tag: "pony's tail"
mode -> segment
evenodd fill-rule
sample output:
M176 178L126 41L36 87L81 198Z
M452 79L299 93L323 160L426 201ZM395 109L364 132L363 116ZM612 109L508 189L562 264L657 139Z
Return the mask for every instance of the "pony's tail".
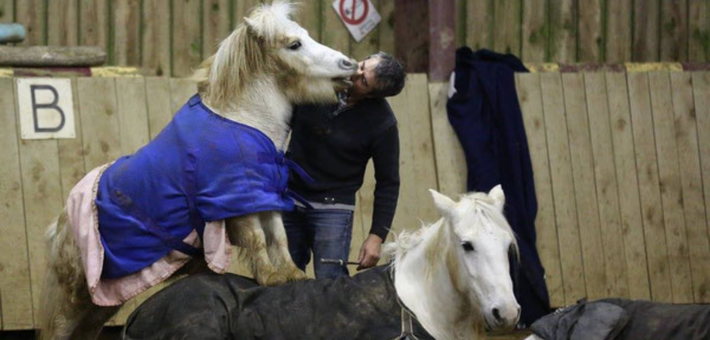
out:
M38 328L37 335L39 340L53 339L53 322L54 316L58 313L59 303L58 295L62 293L54 265L53 260L54 259L53 252L54 244L56 239L58 223L59 217L50 224L45 234L45 241L47 253L45 273L44 280L41 292L38 316ZM62 214L66 213L63 210Z
M71 232L66 209L64 209L53 222L49 225L45 234L46 254L46 265L43 286L41 291L38 315L38 330L37 334L39 340L46 340L64 336L61 329L66 328L62 323L66 321L61 315L62 304L66 303L71 300L66 286L61 283L57 270L61 264L61 248L66 246L68 234Z

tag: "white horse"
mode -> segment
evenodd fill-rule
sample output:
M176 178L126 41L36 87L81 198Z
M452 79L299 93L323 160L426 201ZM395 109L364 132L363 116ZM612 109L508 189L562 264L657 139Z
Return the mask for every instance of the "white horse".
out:
M302 103L333 102L337 100L335 93L350 85L348 79L357 67L355 62L341 53L319 44L309 37L308 33L291 19L292 5L286 2L276 1L272 4L259 6L221 43L217 53L205 61L195 73L202 102L215 113L227 119L255 128L264 133L282 152L289 128L292 105ZM77 239L66 208L47 230L48 250L48 264L40 308L40 338L45 339L96 339L104 324L121 306L99 306L93 303L87 280L86 269L78 244L86 240ZM306 278L305 274L294 265L288 252L286 236L280 214L276 211L268 211L228 219L222 222L226 227L230 242L244 249L242 253L249 259L256 280L261 284L272 285ZM186 274L204 268L204 262L195 259L182 269ZM190 256L183 255L180 265L188 261Z
M385 245L385 253L394 255L395 276L394 281L398 296L413 313L426 330L436 339L477 339L485 328L510 328L516 324L520 316L520 307L515 298L509 270L509 257L518 256L517 243L514 235L503 214L505 198L502 188L499 184L488 193L476 193L465 195L457 202L431 189L435 205L443 217L432 225L412 233L402 232L395 242Z
M147 300L128 319L124 333L125 340L159 340L190 338L213 339L236 338L245 340L256 339L402 339L406 336L422 339L480 339L486 327L493 330L512 328L519 319L520 307L515 299L509 269L509 260L517 255L517 244L513 233L502 213L504 194L499 185L487 193L465 194L458 203L435 191L431 191L435 203L443 218L414 232L402 232L393 242L386 245L385 253L392 261L390 266L374 268L349 278L312 280L273 287L258 287L251 281L237 275L196 275L177 282Z

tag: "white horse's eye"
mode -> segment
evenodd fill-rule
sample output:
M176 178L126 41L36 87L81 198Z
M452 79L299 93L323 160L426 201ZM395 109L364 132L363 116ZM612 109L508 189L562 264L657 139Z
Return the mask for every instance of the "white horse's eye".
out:
M467 241L463 241L462 240L461 245L466 252L471 252L475 250L471 242Z
M292 43L288 46L289 49L294 51L299 49L302 45L303 44L299 41L296 41Z

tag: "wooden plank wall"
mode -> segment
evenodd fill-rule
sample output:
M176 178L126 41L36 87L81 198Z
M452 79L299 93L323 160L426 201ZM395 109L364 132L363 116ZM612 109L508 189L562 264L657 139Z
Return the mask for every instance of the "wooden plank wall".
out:
M627 0L495 0L458 0L457 5L457 45L468 45L473 49L486 48L502 53L514 53L526 62L559 62L563 63L586 62L599 62L614 63L632 61L644 62L653 61L710 62L710 0L684 0L672 1L650 0L639 1Z
M664 61L691 62L710 62L710 0L644 1L622 0L456 0L456 41L458 46L467 45L474 49L486 48L503 53L514 53L526 62L602 62L606 63ZM107 49L110 65L140 66L153 75L185 76L204 59L213 53L217 45L242 19L251 7L265 0L131 0L119 1L95 0L0 0L0 22L11 21L21 22L28 27L28 38L22 45L98 45ZM361 58L379 50L394 53L394 0L371 0L382 16L382 23L361 42L355 42L337 17L330 0L302 0L296 20L317 40L356 58Z
M530 148L539 207L537 222L538 245L553 306L564 306L586 296L592 299L611 296L679 303L710 301L710 237L709 233L710 191L710 82L710 72L657 71L641 73L604 72L519 74L516 81ZM73 78L77 138L60 140L19 140L15 96L0 96L0 111L12 113L0 116L0 138L6 147L0 155L4 167L0 171L0 217L6 224L0 243L0 318L3 331L34 328L45 260L43 231L61 209L68 191L86 172L121 155L131 153L155 136L180 106L195 92L195 84L183 79L159 77L113 78ZM433 188L452 196L465 192L466 173L464 155L446 116L447 84L429 83L425 74L411 74L404 92L389 101L397 117L400 134L401 195L392 230L413 229L438 217L426 189ZM355 260L371 225L374 182L371 163L358 198L350 257ZM121 324L130 311L157 288L129 303L110 324ZM0 78L0 89L5 93L15 94L14 78ZM233 270L244 273L244 267L235 266Z
M708 135L706 97L708 73L655 71L648 73L559 73L523 74L517 76L519 94L527 131L540 210L537 222L539 253L547 270L547 281L553 306L571 303L586 296L591 299L608 296L615 296L678 303L708 303L710 244L708 240L707 150L703 153Z
M27 26L28 35L23 45L58 45L62 46L97 45L106 48L108 56L108 65L139 66L145 69L148 74L180 77L189 75L194 67L215 52L219 42L227 36L235 26L242 22L250 9L259 4L263 0L130 0L120 1L98 0L0 0L0 22L20 22ZM323 41L346 54L361 58L381 50L394 52L394 0L371 0L382 16L383 23L358 44L352 39L332 7L332 1L320 0L300 1L296 19L317 41Z

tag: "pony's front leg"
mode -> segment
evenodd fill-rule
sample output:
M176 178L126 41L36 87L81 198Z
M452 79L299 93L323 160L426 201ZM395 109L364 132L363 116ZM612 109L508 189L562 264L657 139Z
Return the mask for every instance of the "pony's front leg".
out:
M268 254L272 262L279 272L283 273L288 281L294 281L305 280L309 277L295 265L290 255L288 248L288 241L283 222L281 213L277 211L267 211L259 213L259 217L266 236Z
M226 221L228 235L232 243L239 247L241 257L246 259L257 282L261 285L268 286L279 285L287 282L286 278L283 274L278 272L272 264L267 251L266 237L257 213L244 216L231 218Z

